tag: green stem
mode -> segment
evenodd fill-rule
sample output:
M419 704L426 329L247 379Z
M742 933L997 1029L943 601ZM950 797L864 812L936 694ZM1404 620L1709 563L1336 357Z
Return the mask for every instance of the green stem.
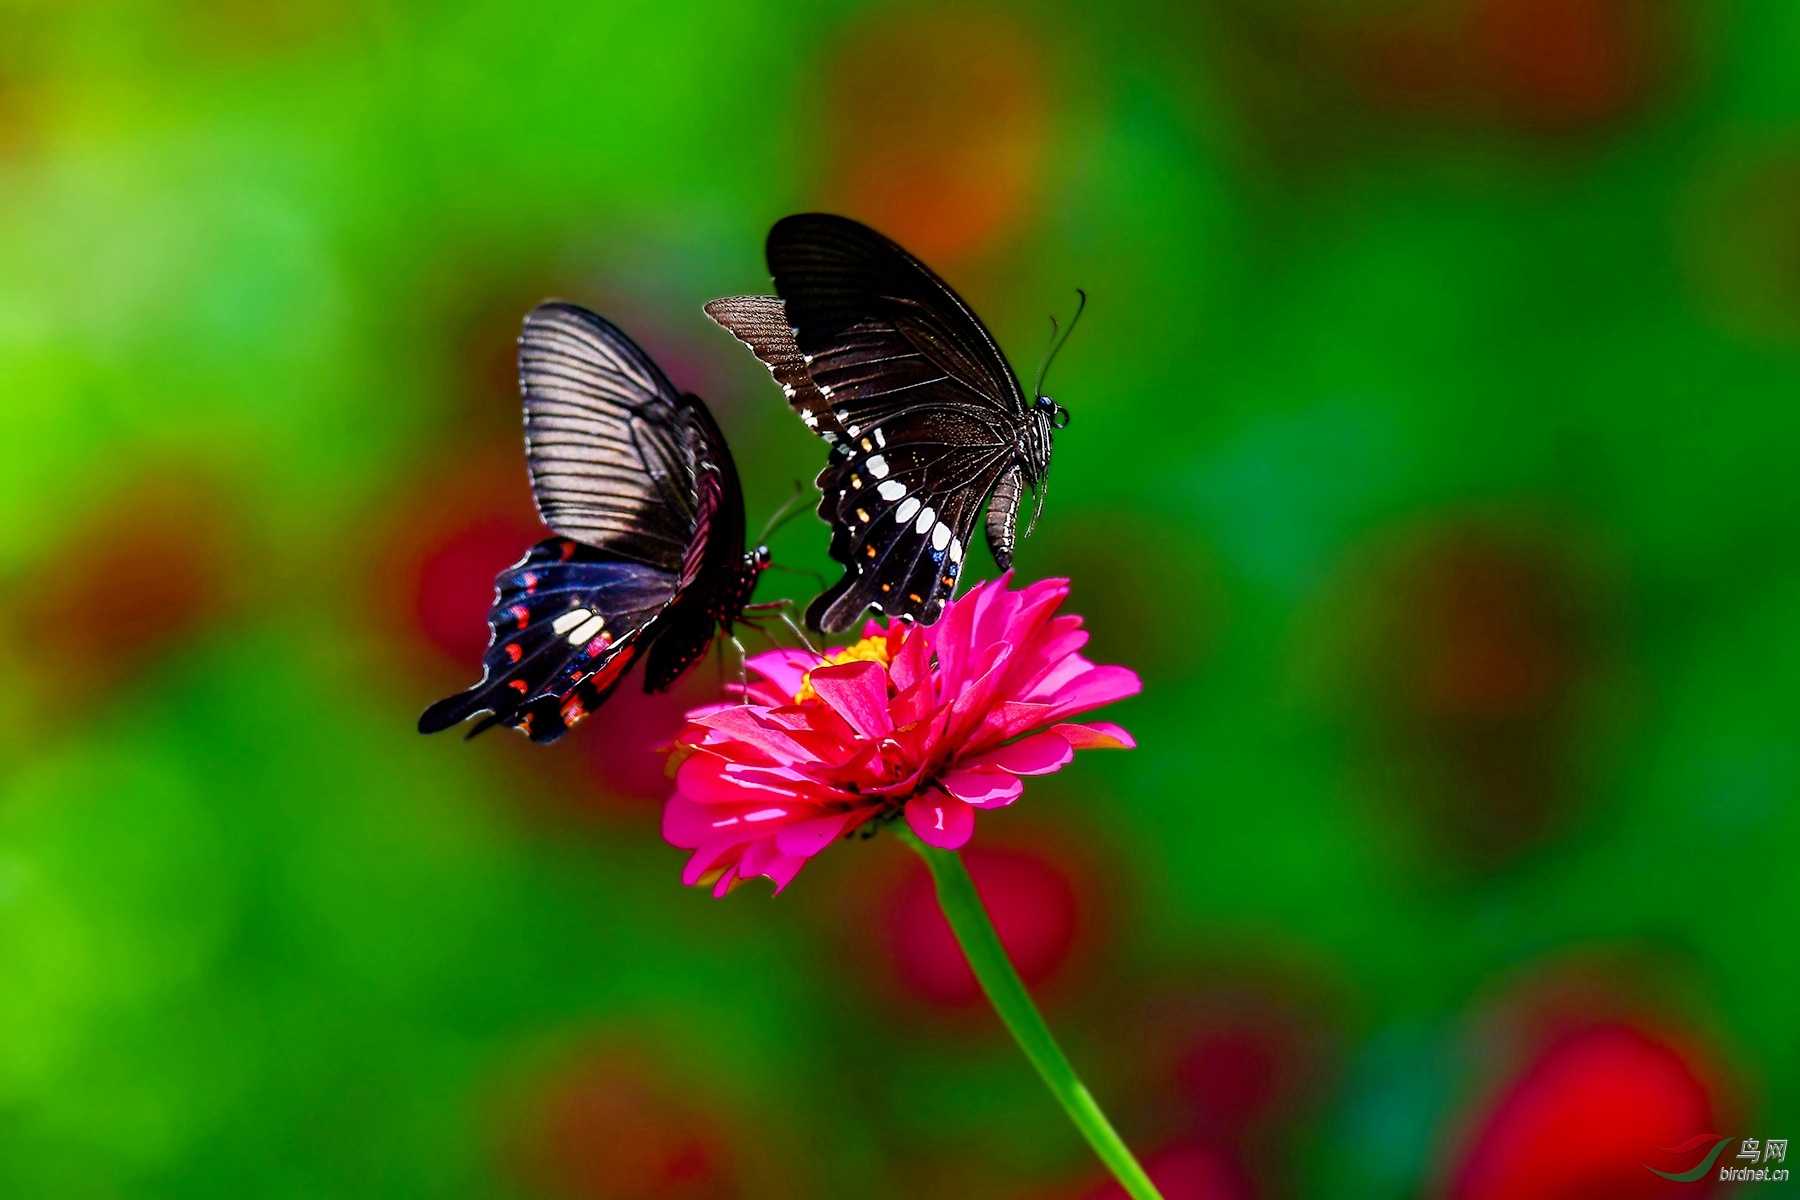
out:
M893 825L900 838L921 855L933 876L940 905L980 984L1009 1031L1092 1148L1133 1200L1161 1200L1160 1194L1077 1075L1043 1019L1005 951L959 853L926 846L901 820Z

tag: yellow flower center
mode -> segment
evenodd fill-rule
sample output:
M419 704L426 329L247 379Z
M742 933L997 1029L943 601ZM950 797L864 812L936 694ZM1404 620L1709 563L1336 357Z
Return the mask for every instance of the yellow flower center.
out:
M876 637L865 638L827 657L821 666L839 665L859 661L870 661L880 663L884 668L891 663L893 655L899 648L899 637L884 634ZM797 704L818 698L811 682L812 671L803 674L801 685L794 697Z

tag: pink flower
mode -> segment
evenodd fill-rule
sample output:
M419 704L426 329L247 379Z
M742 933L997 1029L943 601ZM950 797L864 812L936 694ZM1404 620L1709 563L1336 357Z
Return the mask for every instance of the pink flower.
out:
M958 849L972 834L976 810L1009 806L1024 790L1021 776L1048 774L1070 762L1076 749L1133 747L1129 733L1114 724L1068 724L1067 718L1139 692L1141 682L1129 668L1095 665L1077 653L1087 640L1079 615L1056 615L1069 590L1066 579L1045 580L1012 592L1010 573L951 602L933 626L868 623L863 641L824 660L801 650L778 650L750 658L746 700L694 711L676 742L676 791L664 808L663 835L672 845L694 851L683 874L685 884L712 883L717 897L745 878L767 876L780 892L807 860L842 835L901 813L921 839L937 848Z

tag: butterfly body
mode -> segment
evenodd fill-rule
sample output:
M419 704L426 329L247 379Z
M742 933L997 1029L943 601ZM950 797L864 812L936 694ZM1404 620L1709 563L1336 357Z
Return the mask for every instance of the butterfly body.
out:
M705 310L763 361L806 426L832 447L818 479L820 516L833 528L829 554L846 568L843 576L808 607L807 622L817 630L847 629L866 607L929 623L956 589L976 521L987 506L986 539L997 563L1010 565L1018 512L1027 488L1041 497L1052 454L1053 430L1066 422L1067 412L1046 396L1029 400L992 336L958 294L903 248L855 221L825 214L803 214L778 221L768 237L767 257L778 295L715 299Z
M745 550L744 503L735 464L715 420L699 397L677 391L652 360L619 329L585 309L555 301L539 306L527 318L519 350L528 460L539 513L554 533L498 577L481 682L432 706L419 719L420 732L432 733L486 712L471 734L498 723L514 727L540 742L554 741L604 702L638 660L645 660L645 691L664 690L705 654L720 629L729 634L768 564L767 549Z

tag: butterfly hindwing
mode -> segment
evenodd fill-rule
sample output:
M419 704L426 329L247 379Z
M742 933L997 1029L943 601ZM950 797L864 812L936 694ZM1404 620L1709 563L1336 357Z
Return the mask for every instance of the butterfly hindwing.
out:
M539 543L518 563L496 578L496 601L489 615L490 643L483 662L483 678L474 688L434 704L419 719L422 733L438 732L485 710L492 714L487 723L517 727L539 742L553 741L600 703L654 637L657 620L676 594L678 579L673 573L638 563L612 558L559 536Z

